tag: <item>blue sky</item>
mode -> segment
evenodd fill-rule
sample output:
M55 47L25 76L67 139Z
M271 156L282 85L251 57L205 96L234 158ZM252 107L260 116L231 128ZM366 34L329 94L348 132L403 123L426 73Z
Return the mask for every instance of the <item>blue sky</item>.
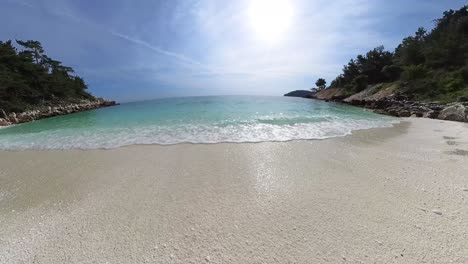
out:
M121 101L143 100L162 97L202 95L245 94L280 95L291 90L312 88L317 77L324 77L329 82L340 73L342 66L351 58L379 45L383 45L392 51L403 37L410 35L420 26L432 29L434 19L440 17L444 10L461 8L466 2L459 0L367 0L243 0L98 0L0 0L0 39L34 39L42 42L47 54L74 68L87 82L93 94ZM281 11L268 9L271 2L277 1Z

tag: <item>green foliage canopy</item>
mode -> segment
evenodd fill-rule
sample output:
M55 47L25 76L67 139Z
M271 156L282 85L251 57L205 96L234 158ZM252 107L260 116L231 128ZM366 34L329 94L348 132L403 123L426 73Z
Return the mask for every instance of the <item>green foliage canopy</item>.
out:
M20 48L19 51L10 40L4 42L0 41L0 108L7 112L19 112L35 106L58 101L75 101L95 98L87 92L87 86L82 78L75 75L73 69L69 67L63 66L61 62L52 59L44 54L44 50L40 42L31 40L25 41L17 40L16 42Z
M361 91L365 85L371 85L386 82L398 82L401 92L416 100L432 100L453 101L458 96L468 96L468 6L464 6L457 11L451 10L444 12L442 18L435 20L435 28L428 33L424 28L418 28L414 35L404 38L401 44L393 52L385 51L382 45L363 55L358 55L355 59L351 59L343 68L342 73L332 82L330 87L338 87L345 88L351 92Z
M325 89L326 87L326 80L322 78L320 78L315 82L317 83L315 83L318 89L321 90Z

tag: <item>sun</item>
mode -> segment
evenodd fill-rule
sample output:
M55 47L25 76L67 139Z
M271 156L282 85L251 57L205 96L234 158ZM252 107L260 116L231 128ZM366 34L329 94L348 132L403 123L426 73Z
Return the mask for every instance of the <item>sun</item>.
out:
M248 9L248 15L250 24L258 37L269 42L274 42L280 40L286 34L292 23L293 17L293 5L291 4L292 0L252 0Z

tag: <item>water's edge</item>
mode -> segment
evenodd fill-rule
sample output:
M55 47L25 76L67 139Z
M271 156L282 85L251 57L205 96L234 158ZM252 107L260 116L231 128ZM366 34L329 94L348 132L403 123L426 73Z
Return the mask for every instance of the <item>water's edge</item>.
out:
M299 140L317 140L347 136L358 130L382 127L390 127L399 122L398 119L383 116L355 107L302 99L286 99L279 97L207 97L205 98L182 98L126 104L116 107L83 112L36 121L6 128L0 130L0 150L56 150L75 149L79 150L98 149L111 149L134 145L161 145L239 143L284 142Z

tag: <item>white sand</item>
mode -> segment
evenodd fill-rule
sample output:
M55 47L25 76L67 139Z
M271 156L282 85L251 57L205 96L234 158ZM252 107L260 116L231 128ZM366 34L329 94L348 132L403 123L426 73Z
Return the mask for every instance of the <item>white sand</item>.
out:
M279 143L194 145L154 146L135 146L113 150L25 152L0 152L0 263L305 263L468 263L468 124L425 119L409 119L393 128L365 130L348 137L317 141L299 141Z

